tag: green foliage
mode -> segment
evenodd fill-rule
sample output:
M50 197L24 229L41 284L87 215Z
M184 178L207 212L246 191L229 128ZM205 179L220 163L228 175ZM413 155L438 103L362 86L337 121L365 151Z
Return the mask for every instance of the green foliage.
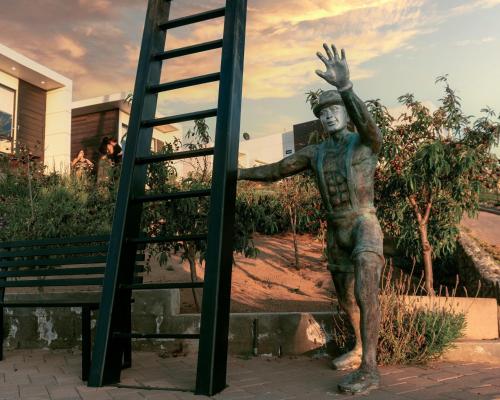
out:
M432 112L410 93L399 97L399 102L407 109L396 121L379 101L368 101L367 105L384 135L384 143L376 176L376 199L379 216L385 232L397 238L399 247L418 260L422 260L423 250L417 214L422 217L422 223L426 225L433 258L445 257L455 250L459 224L464 213L473 215L478 211L480 190L493 187L498 179L498 160L490 152L492 145L499 140L500 132L500 123L491 109L482 109L483 115L475 120L464 114L461 108L461 100L450 87L446 77L439 77L436 82L444 83L444 94L437 109ZM428 220L424 219L427 206L429 210Z
M207 232L208 215L210 206L210 201L208 197L180 199L172 202L157 202L148 204L144 209L142 225L148 236L180 236L202 234ZM206 157L197 157L191 164L192 170L183 178L179 178L174 162L159 163L151 165L148 171L147 180L148 194L207 189L211 188L211 165ZM176 254L189 261L193 278L195 278L195 263L203 264L207 249L205 240L190 240L164 243L153 246L151 250L158 256L161 263L166 263L170 257ZM235 234L234 249L248 256L255 256L256 252L251 237L253 230L244 205L241 201L237 201L236 206ZM186 137L191 140L183 146L179 140L165 146L160 152L164 153L172 153L183 149L192 150L204 148L210 143L209 127L204 120L196 120L193 128L187 132Z
M96 187L95 183L88 177L77 178L72 175L63 176L55 174L33 176L29 178L27 174L19 173L19 169L10 169L5 171L0 181L0 217L3 221L3 227L0 231L0 241L15 240L24 240L55 237L67 237L81 235L106 234L110 232L115 194L115 186L103 187Z
M319 103L319 98L322 92L324 91L321 89L320 89L313 91L313 90L306 92L306 103L310 103L309 104L312 110L315 106L315 105Z
M243 181L239 182L237 199L243 203L247 209L245 213L253 231L268 235L290 232L292 228L290 216L285 204L294 204L297 215L296 220L297 233L303 234L308 233L315 235L321 235L324 227L325 216L320 195L315 182L309 174L296 175L293 180L288 180L285 185L281 182L269 184L262 184Z

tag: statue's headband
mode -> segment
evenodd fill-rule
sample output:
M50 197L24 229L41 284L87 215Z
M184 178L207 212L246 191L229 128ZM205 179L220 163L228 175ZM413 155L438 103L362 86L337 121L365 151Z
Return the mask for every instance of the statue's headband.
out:
M338 91L334 90L323 91L320 95L318 103L313 107L313 112L315 116L319 118L321 110L326 107L333 105L340 105L345 107L344 103Z

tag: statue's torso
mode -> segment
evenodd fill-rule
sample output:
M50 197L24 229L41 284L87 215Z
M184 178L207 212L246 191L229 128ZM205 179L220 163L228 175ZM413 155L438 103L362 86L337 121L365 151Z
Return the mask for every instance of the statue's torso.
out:
M325 203L325 208L335 214L340 214L360 208L373 208L374 187L374 175L377 159L377 155L367 146L361 143L357 134L348 133L339 140L329 140L323 144L318 146L318 154L313 165L319 185L323 185L322 196ZM324 152L322 156L318 156L320 152Z

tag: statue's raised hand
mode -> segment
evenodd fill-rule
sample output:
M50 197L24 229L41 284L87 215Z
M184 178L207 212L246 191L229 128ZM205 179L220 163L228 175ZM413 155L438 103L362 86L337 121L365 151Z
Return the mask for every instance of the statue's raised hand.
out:
M316 70L316 74L334 86L340 91L348 89L353 86L350 80L349 72L344 49L341 49L341 57L339 57L338 51L333 44L331 50L325 42L323 46L328 57L326 59L321 52L317 52L317 55L326 67L326 73L320 70Z

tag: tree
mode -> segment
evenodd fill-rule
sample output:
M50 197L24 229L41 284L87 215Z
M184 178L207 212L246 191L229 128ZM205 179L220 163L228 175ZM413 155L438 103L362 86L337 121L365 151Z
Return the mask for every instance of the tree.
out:
M305 174L299 174L281 180L278 184L278 194L281 205L286 211L289 222L292 235L294 250L294 265L296 269L300 269L300 259L297 234L304 231L314 231L312 224L320 224L319 219L323 217L319 193L312 178ZM321 231L322 226L316 230Z
M187 198L171 201L152 203L144 209L143 227L147 235L152 237L163 236L185 236L207 233L208 214L210 206L210 202L208 196L198 198ZM206 157L199 157L192 160L190 164L192 168L185 177L179 177L172 161L149 166L147 184L149 194L209 189L211 185L211 164ZM188 260L192 282L197 281L197 265L203 265L207 248L206 240L180 240L156 245L152 250L159 258L160 263L164 264L174 255L180 255L182 260ZM193 150L206 147L210 141L209 128L203 119L195 121L194 127L187 132L186 137L193 141L183 145L177 138L172 144L168 144L160 151L164 153L172 153L184 149ZM249 222L236 217L235 230L235 250L249 256L254 254L251 238L252 229ZM200 303L195 289L192 289L195 306L199 311Z
M481 110L484 115L475 120L463 113L460 99L449 85L447 76L437 78L436 83L444 83L444 94L437 109L433 113L411 94L406 94L397 99L407 109L396 121L379 101L371 101L367 104L384 136L384 144L376 177L376 188L377 204L384 231L397 239L398 245L410 256L424 263L425 289L429 294L433 294L433 259L451 254L455 248L461 219L464 213L473 216L478 210L480 189L493 186L499 176L495 176L498 159L490 153L491 147L500 137L500 125L493 111L488 108Z

